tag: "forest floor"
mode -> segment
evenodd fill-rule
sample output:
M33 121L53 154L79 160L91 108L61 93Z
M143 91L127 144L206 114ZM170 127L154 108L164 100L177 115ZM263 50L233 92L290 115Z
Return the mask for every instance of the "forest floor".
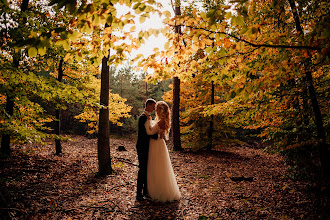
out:
M170 156L182 197L180 201L169 203L161 203L148 200L140 202L136 200L137 157L135 147L135 140L111 139L111 151L114 173L105 177L97 176L97 140L78 136L72 136L70 141L63 143L63 156L54 156L54 143L50 142L46 145L35 145L29 144L14 147L12 158L0 158L0 186L0 214L2 219L330 219L328 185L312 181L293 180L286 177L286 167L282 157L278 155L265 153L262 149L247 145L220 148L211 152L207 151L193 152L176 152L170 151ZM117 151L119 145L124 145L127 151ZM236 178L243 176L248 178Z

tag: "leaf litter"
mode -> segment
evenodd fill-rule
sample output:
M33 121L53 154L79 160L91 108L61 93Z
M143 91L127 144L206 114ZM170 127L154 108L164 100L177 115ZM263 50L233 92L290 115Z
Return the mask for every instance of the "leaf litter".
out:
M55 144L51 140L45 145L28 144L21 146L14 146L12 158L1 158L1 164L0 213L3 219L249 219L325 219L330 218L329 210L329 184L321 181L309 180L293 180L286 177L287 170L283 158L279 155L266 153L261 149L245 145L226 147L219 147L213 151L204 151L194 152L188 151L180 152L170 151L170 156L182 197L179 201L168 203L162 203L149 200L139 202L135 200L136 191L137 167L138 163L134 139L110 139L112 165L114 170L113 174L105 176L98 176L97 145L97 139L88 139L82 136L72 136L69 142L62 142L64 155L55 156ZM126 151L118 150L118 146L124 146Z

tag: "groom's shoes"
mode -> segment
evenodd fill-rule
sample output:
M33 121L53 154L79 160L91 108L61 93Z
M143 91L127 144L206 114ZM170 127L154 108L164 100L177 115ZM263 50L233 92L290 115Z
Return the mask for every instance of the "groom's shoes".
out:
M144 198L147 199L151 199L150 195L148 194L143 194Z
M145 198L143 195L137 195L136 198L138 201L142 201L146 199Z

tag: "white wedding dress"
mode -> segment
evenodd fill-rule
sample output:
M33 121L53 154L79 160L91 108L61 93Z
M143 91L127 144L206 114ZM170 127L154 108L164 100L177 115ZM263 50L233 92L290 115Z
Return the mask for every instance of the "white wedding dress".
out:
M171 163L167 147L165 142L163 138L158 138L158 140L150 139L149 146L149 150L147 170L147 184L148 192L150 196L153 200L164 202L168 202L180 199L181 195L179 190ZM150 120L148 119L145 125L147 133L150 135L158 133L159 134L165 132L159 128L156 121Z

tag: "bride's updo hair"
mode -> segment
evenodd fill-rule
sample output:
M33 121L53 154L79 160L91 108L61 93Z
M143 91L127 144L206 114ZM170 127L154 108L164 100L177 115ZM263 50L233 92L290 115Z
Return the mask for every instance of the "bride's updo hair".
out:
M166 102L162 101L158 101L155 106L157 114L155 121L163 119L165 122L165 132L168 133L169 133L171 125L171 122L170 109Z

